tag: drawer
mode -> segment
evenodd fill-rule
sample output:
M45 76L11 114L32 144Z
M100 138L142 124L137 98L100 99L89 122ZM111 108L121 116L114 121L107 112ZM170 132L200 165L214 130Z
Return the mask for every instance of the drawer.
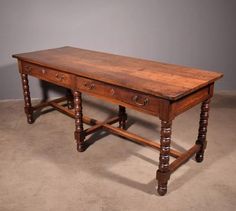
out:
M108 101L138 110L140 110L150 114L157 115L159 114L159 110L161 99L158 98L153 96L144 94L137 91L132 90L109 84L94 80L89 79L82 77L77 77L76 84L76 86L79 91L88 93L104 99Z
M25 62L22 62L22 72L36 77L43 80L56 84L61 86L68 87L70 88L72 85L72 75L70 75L70 74L58 71L52 69L37 65Z

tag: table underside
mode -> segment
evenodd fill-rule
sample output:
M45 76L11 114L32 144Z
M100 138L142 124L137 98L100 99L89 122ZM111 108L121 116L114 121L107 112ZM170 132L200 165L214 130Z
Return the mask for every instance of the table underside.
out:
M104 121L100 121L90 117L86 116L83 115L83 123L90 125L91 127L84 130L85 136L87 136L91 134L100 130L105 130L115 135L117 135L127 139L155 149L160 150L160 144L156 141L149 140L145 138L130 132L126 130L119 127L112 126L112 124L119 122L121 120L122 116L117 115ZM69 116L70 117L75 118L75 110L74 108L70 109L68 107L70 99L67 97L62 97L46 102L40 103L34 106L32 106L33 111L46 107L50 106L63 113ZM200 145L195 144L188 150L184 152L180 152L174 149L170 149L170 153L169 154L173 157L177 159L171 163L170 166L171 172L173 172L180 166L193 156L195 153L199 151L200 147Z

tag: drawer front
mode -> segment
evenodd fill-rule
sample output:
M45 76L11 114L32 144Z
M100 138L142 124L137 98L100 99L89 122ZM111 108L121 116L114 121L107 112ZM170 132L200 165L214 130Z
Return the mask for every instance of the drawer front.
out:
M157 98L153 96L148 95L132 90L120 87L89 79L81 77L77 77L76 86L79 91L88 93L92 95L95 95L104 99L111 102L117 103L121 105L143 111L154 115L158 115L159 113L159 109L160 99Z
M58 85L70 88L72 85L72 75L62 72L58 71L48 68L43 67L38 65L30 64L32 63L23 62L22 65L22 72L36 77L40 79L48 81Z

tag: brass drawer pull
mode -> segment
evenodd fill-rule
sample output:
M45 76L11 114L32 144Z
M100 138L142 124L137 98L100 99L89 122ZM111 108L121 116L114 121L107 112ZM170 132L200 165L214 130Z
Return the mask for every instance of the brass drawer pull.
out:
M95 84L93 83L88 82L83 85L88 89L91 90L95 88Z
M56 73L56 77L59 82L60 80L60 82L64 80L65 78L63 74L59 75L61 74Z
M42 74L46 74L46 70L44 69L41 70Z
M110 95L113 96L115 95L115 90L112 88L110 91Z
M140 106L144 106L148 104L149 100L148 98L145 98L143 102L139 102L140 98L138 95L135 95L132 99L135 103L136 105Z

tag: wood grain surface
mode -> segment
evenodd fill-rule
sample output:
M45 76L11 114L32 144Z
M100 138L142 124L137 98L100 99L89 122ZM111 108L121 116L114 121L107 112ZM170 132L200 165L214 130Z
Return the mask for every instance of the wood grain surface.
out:
M128 88L170 100L176 100L205 86L213 82L223 76L223 74L215 72L181 66L146 60L111 54L65 46L65 47L12 55L14 58L51 68L96 80L106 82L111 84Z

